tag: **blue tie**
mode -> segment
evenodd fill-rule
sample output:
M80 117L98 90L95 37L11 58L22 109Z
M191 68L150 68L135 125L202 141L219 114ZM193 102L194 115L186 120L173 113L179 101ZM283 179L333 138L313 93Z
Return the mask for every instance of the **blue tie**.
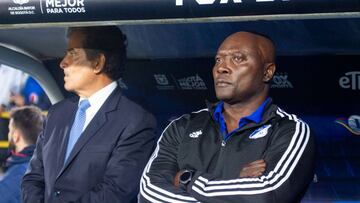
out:
M90 106L90 104L88 100L82 100L79 105L78 109L76 113L75 119L71 129L69 138L66 152L65 161L66 162L75 144L82 133L84 126L86 118L86 111Z

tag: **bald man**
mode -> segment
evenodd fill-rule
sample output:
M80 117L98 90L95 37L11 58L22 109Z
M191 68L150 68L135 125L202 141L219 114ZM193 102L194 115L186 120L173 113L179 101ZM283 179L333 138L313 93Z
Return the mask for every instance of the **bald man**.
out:
M286 203L300 202L314 174L314 140L308 125L293 114L287 113L274 104L269 95L270 83L275 71L275 48L273 42L265 36L248 32L238 32L226 38L219 48L215 60L213 72L215 91L219 102L215 104L210 104L207 108L185 115L171 122L165 129L159 141L156 149L146 167L141 180L141 193L140 202L245 202L258 203L267 202Z

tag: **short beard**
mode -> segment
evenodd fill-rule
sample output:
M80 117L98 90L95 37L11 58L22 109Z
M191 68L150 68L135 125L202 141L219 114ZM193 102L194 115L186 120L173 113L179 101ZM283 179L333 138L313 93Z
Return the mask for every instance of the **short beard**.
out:
M14 151L15 153L16 151L16 146L12 138L11 138L9 142L8 150L10 153Z

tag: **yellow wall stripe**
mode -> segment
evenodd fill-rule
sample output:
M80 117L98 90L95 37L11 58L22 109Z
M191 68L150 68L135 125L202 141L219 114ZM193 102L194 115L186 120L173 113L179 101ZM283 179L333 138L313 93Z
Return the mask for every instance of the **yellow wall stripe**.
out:
M9 145L8 141L0 141L0 148L5 149L6 147L7 149Z

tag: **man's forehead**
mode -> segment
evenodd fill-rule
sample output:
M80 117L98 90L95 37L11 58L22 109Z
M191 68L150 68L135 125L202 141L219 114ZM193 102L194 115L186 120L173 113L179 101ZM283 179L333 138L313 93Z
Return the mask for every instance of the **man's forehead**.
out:
M234 48L232 49L218 49L217 54L220 55L235 54L241 54L248 53L249 51L245 49Z
M256 52L257 54L260 50L262 45L263 40L255 34L246 32L239 32L232 35L225 39L223 43L220 46L217 53L236 53L234 52L251 53Z
M235 42L237 43L232 43L224 44L218 48L217 54L228 54L241 53L243 54L257 52L258 50L258 46L257 48L256 44L251 44L247 43Z
M83 47L83 42L85 38L85 34L82 33L78 31L74 31L76 32L71 33L71 35L69 35L68 40L68 50L70 49L79 48L83 48L84 46Z

